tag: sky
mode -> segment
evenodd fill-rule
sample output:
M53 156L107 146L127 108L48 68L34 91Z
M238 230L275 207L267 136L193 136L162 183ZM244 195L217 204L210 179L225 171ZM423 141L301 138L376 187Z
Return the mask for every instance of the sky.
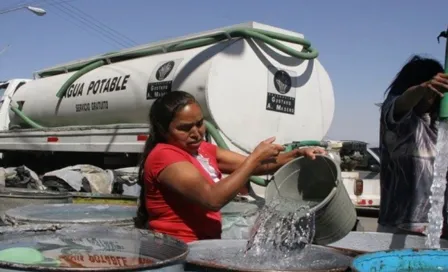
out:
M126 37L125 42L130 41L137 45L176 37L250 21L254 21L302 33L319 52L319 60L328 72L333 85L336 104L333 122L327 136L334 139L365 141L373 145L378 144L379 108L373 104L384 100L384 92L397 72L412 54L424 54L444 62L444 41L438 44L436 36L448 26L448 0L377 0L373 1L361 0L276 0L237 0L215 1L196 0L186 1L176 0L166 1L144 0L1 0L0 11L23 4L30 4L44 8L48 14L39 18L25 9L0 14L0 80L14 78L31 78L34 71L70 61L113 51L124 47L121 39L121 46L86 27L86 21L81 21L80 17L93 18L103 24L102 30L112 34L112 29L122 34L119 39Z

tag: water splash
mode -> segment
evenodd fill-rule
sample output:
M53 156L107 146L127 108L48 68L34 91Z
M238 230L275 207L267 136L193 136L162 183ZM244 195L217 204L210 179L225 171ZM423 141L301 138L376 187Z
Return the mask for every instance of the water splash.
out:
M204 248L204 250L192 250L187 259L209 263L213 266L232 268L240 271L251 270L314 270L328 270L338 268L345 268L350 265L352 258L328 248L311 245L315 232L315 215L309 208L317 203L309 202L300 202L279 196L267 204L262 208L252 229L249 241L245 245L224 245L217 248Z
M442 231L444 221L443 212L444 203L445 199L444 198L447 179L446 181L448 166L448 120L442 120L439 124L437 143L436 147L437 153L434 164L434 176L431 188L431 195L429 198L431 206L428 215L428 226L426 230L427 239L425 244L429 248L440 248L440 238Z
M306 245L311 243L314 237L315 229L315 221L314 214L310 211L310 207L308 203L304 205L299 205L296 200L292 200L285 198L276 198L262 208L251 232L251 236L247 244L245 254L253 256L263 256L264 258L274 260L280 258L286 258L292 255L297 255Z

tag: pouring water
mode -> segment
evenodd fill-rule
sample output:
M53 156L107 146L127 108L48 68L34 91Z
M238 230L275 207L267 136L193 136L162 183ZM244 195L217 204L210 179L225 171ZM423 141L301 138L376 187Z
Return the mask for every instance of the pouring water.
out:
M441 102L439 118L440 118L436 149L437 153L435 158L434 167L434 176L431 188L430 205L430 209L428 215L428 226L426 230L427 239L425 244L429 248L440 248L440 239L444 222L443 210L445 198L444 197L446 188L448 165L448 96L445 96ZM448 73L448 42L447 40L445 56L445 73ZM438 39L441 37L448 38L448 31L444 31L439 35Z

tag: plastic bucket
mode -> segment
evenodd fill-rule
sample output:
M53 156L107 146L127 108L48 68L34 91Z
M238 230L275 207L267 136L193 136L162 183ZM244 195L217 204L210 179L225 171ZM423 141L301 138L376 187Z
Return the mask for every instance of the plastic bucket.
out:
M378 272L401 271L423 271L427 272L436 271L448 271L448 251L445 249L401 249L403 250L383 251L370 253L356 257L353 261L351 266L352 270L360 272L369 272L373 271Z
M318 155L314 161L303 157L295 159L286 164L275 173L272 180L267 187L265 195L266 203L277 197L284 197L296 200L298 205L303 205L307 204L311 206L311 211L315 213L315 230L314 243L322 245L330 244L343 238L352 230L355 225L357 217L356 210L343 184L341 177L341 172L339 166L329 156Z

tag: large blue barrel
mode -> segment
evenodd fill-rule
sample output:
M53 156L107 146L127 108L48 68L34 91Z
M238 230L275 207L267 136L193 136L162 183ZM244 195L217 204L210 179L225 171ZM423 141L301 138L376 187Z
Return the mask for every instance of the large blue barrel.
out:
M423 271L427 272L436 271L448 271L448 249L401 249L403 250L380 251L358 256L352 261L352 270L360 272L369 272L373 271L378 272L401 271Z
M141 230L130 227L113 227L102 225L74 225L69 226L55 225L38 225L34 224L15 227L0 227L0 272L61 271L90 271L103 272L118 271L127 272L131 271L152 272L183 272L184 261L188 253L188 245L169 236L145 230Z

